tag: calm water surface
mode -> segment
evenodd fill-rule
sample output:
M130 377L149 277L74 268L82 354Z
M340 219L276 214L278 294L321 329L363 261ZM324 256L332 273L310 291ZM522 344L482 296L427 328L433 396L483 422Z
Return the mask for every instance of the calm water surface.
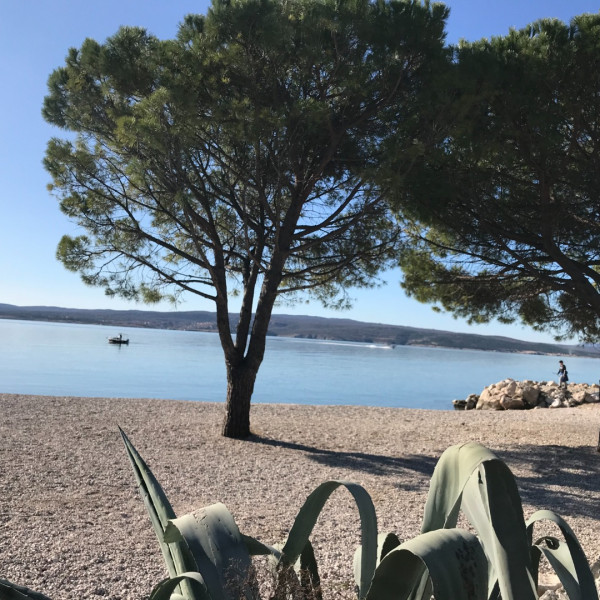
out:
M593 383L600 379L600 359L527 355L460 350L407 347L386 348L375 345L278 338L269 338L265 359L258 375L253 402L314 404L319 405L333 404L450 409L452 400L480 392L485 386L509 377L515 379L556 380L558 358L562 358L567 365L570 381ZM154 398L205 401L223 401L225 394L225 368L218 335L210 333L190 332L22 321L0 320L0 392L48 395ZM128 346L109 345L106 338L121 333L131 341Z

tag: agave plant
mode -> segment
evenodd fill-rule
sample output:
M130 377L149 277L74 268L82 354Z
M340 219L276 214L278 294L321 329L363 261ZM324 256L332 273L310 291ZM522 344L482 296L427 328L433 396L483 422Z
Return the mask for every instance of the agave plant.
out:
M3 579L0 579L0 599L5 600L51 600L43 594L15 584Z
M151 600L219 600L255 599L257 594L251 566L253 555L268 555L274 563L277 576L274 600L296 596L320 600L320 580L310 537L320 512L334 490L343 485L352 495L361 518L361 543L354 556L354 572L359 600L429 600L432 596L439 600L533 600L537 598L537 577L541 559L544 555L555 570L570 600L598 600L594 578L585 556L572 530L559 516L550 511L538 511L525 523L515 479L507 466L486 448L475 442L453 446L442 454L433 474L420 536L402 543L394 533L378 534L375 510L369 494L359 485L344 481L330 481L319 485L302 506L283 546L270 546L240 532L232 516L223 504L216 504L177 518L154 476L125 434L121 431L127 452L166 562L169 577L157 585L150 596ZM561 530L565 541L547 536L533 540L533 526L542 519L553 521ZM475 533L456 527L460 511L469 519Z

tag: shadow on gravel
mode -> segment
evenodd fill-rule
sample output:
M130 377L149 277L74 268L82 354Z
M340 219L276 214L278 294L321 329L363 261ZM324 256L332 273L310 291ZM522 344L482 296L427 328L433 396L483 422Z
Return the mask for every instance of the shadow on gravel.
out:
M549 509L566 518L570 516L598 519L600 500L600 456L593 447L568 447L556 445L519 445L511 450L494 450L498 457L504 461L516 476L518 489L523 502L537 509ZM357 452L335 451L253 435L248 441L260 444L306 453L314 462L334 468L365 472L377 476L398 477L397 486L403 488L414 486L403 484L403 476L409 471L423 475L428 483L439 457L415 455L395 457Z
M345 469L364 472L387 477L397 475L400 479L406 471L422 474L429 480L437 463L438 458L418 455L410 455L403 457L395 457L357 452L334 451L301 444L277 440L253 434L248 441L265 445L303 452L316 462L323 465L339 469ZM397 484L402 485L401 478Z
M536 445L520 445L513 450L504 450L495 452L508 466L515 475L522 501L531 505L538 509L549 509L564 517L585 517L597 519L600 515L600 456L594 447L588 446L570 447L555 445L540 446Z

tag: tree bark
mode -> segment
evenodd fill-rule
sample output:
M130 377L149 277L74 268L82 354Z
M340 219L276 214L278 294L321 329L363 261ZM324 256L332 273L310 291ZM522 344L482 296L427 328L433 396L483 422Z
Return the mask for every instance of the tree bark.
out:
M258 369L246 364L235 366L227 363L227 387L226 408L222 431L222 436L237 439L246 439L250 434L250 404Z
M222 431L222 436L237 439L246 439L250 434L250 416L251 400L254 388L256 377L263 360L265 350L267 333L273 307L275 301L283 267L283 261L279 265L281 258L278 254L277 259L273 258L278 268L267 273L264 280L252 327L249 345L246 344L248 333L247 326L239 325L234 348L222 341L225 357L227 376L227 391L225 416ZM222 336L226 342L231 339L230 333ZM249 315L240 314L240 321ZM243 351L247 348L245 357Z

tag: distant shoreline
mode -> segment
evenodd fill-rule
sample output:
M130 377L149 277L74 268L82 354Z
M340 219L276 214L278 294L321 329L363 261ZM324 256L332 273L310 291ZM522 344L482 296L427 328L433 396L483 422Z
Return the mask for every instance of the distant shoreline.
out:
M594 354L590 353L573 354L571 346L566 347L564 351L548 351L513 349L464 347L447 345L441 345L434 343L414 343L399 344L406 347L437 349L447 349L459 351L475 351L494 352L546 356L566 356L573 355L583 358L600 358L600 352ZM213 328L195 328L191 329L162 327L150 325L128 324L120 323L116 324L101 322L64 319L65 320L34 318L17 318L0 315L0 320L12 320L61 324L94 325L109 327L117 326L141 329L149 329L169 331L182 331L219 334ZM385 345L359 339L350 339L338 337L325 337L317 335L286 335L269 333L267 337L272 337L313 341L321 341L344 342L360 344L375 344L383 347Z
M273 314L267 335L274 337L338 341L395 346L411 346L429 348L444 348L458 350L476 350L553 356L562 355L583 356L600 358L600 350L580 346L531 342L500 336L491 336L453 332L412 327L359 322L349 319ZM119 327L191 331L217 333L216 313L204 311L174 311L170 312L129 310L110 310L76 309L38 306L22 307L0 303L0 319L84 324ZM237 315L232 314L229 319L233 328L237 322Z

